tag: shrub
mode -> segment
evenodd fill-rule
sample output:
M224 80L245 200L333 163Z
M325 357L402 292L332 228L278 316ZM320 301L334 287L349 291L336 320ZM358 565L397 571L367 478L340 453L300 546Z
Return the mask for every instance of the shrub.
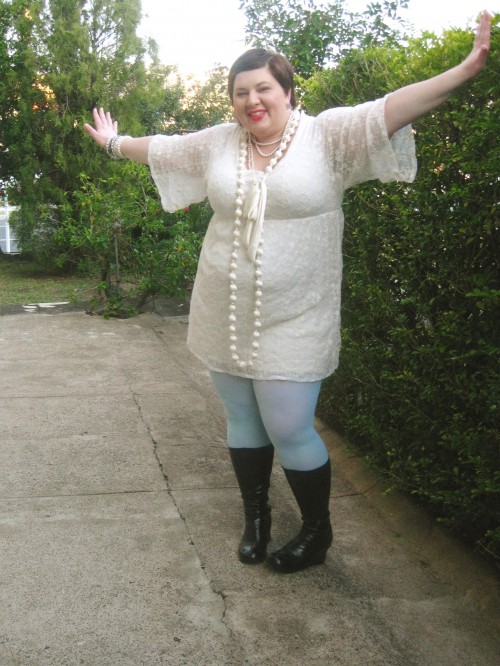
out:
M345 266L343 290L343 342L339 370L324 384L320 406L321 416L345 433L354 445L390 479L391 485L422 500L439 519L492 558L500 558L499 506L500 474L498 467L499 435L499 255L497 214L499 161L498 140L497 74L499 67L498 32L494 32L491 57L485 72L436 111L415 123L419 169L415 184L365 184L346 194ZM453 30L439 39L429 34L412 42L407 50L374 49L352 54L334 70L322 72L308 82L303 103L314 112L339 104L351 104L377 97L406 83L427 78L458 62L471 49L471 34Z
M126 313L132 314L142 307L148 299L157 296L171 297L182 294L191 284L194 278L203 235L211 213L208 203L199 204L173 214L161 210L158 194L146 166L124 161L114 175L96 182L82 175L82 189L76 193L76 217L66 210L54 236L53 245L66 248L57 258L58 263L76 265L80 272L100 272L101 278L100 288L101 296L107 314L124 314L123 303L127 304Z

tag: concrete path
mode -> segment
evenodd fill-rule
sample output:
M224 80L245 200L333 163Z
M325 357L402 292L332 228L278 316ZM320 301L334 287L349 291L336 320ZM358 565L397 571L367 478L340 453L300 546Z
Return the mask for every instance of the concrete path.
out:
M79 312L43 314L0 315L0 666L154 666L159 665L296 666L499 666L498 578L492 569L434 528L415 507L395 495L386 496L357 459L350 457L338 437L317 424L333 455L335 480L330 506L334 521L334 544L324 565L293 575L278 576L263 565L251 567L240 564L235 555L241 529L241 504L225 446L223 414L205 369L186 351L186 317L162 318L151 313L127 320L106 320ZM278 464L274 464L272 494L274 520L272 548L283 543L299 528L299 514Z

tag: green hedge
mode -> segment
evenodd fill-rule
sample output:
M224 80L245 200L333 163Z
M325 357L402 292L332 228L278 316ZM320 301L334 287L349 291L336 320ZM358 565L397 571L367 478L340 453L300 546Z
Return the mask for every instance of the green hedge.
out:
M345 266L343 288L343 344L339 369L324 385L320 403L320 416L341 431L385 475L393 486L423 501L437 518L492 559L500 559L499 497L500 485L499 456L499 336L500 256L497 204L499 200L498 92L499 40L496 29L487 70L434 113L415 123L419 172L413 185L368 183L347 193L345 204L346 226L344 245ZM378 97L407 83L427 78L458 62L470 50L472 35L452 30L439 39L429 34L400 50L377 49L353 54L333 70L323 71L304 84L304 106L314 114L330 106L347 105Z

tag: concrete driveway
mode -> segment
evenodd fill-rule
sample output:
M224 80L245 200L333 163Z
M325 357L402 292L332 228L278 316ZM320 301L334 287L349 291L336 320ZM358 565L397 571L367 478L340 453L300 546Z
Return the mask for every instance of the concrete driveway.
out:
M216 665L241 666L500 666L498 575L489 566L435 527L415 506L395 494L387 495L336 435L317 423L333 457L335 481L331 499L335 541L325 564L294 575L277 575L264 566L244 566L235 557L242 524L240 498L226 452L224 415L206 371L185 347L187 317L162 317L150 313L126 320L107 320L80 312L47 313L42 307L28 314L0 315L0 666L62 666L82 664L94 666ZM271 500L274 519L272 548L283 543L299 528L299 515L279 465L275 462Z

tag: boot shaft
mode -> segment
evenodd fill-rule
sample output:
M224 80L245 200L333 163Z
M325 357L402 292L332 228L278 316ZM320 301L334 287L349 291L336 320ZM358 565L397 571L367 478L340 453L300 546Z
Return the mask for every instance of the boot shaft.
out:
M302 527L298 535L284 546L270 555L267 559L270 566L276 571L283 573L293 573L307 568L311 566L324 563L327 552L332 543L333 536L329 516L329 503L331 484L331 467L329 459L325 466L309 471L284 470L287 479L301 511L303 523Z
M284 469L285 475L300 509L303 523L313 526L329 523L329 503L331 488L331 464L329 459L324 465L316 469L308 471L303 471Z
M256 506L267 505L268 496L274 456L274 448L271 444L267 446L254 449L252 448L229 448L230 457L244 504L246 509L255 510Z
M255 449L245 448L229 448L230 456L238 483L243 501L245 517L245 530L238 549L238 555L241 562L248 564L256 564L265 561L267 545L270 539L271 521L271 510L268 504L268 494L274 454L274 447L270 445L265 447Z

